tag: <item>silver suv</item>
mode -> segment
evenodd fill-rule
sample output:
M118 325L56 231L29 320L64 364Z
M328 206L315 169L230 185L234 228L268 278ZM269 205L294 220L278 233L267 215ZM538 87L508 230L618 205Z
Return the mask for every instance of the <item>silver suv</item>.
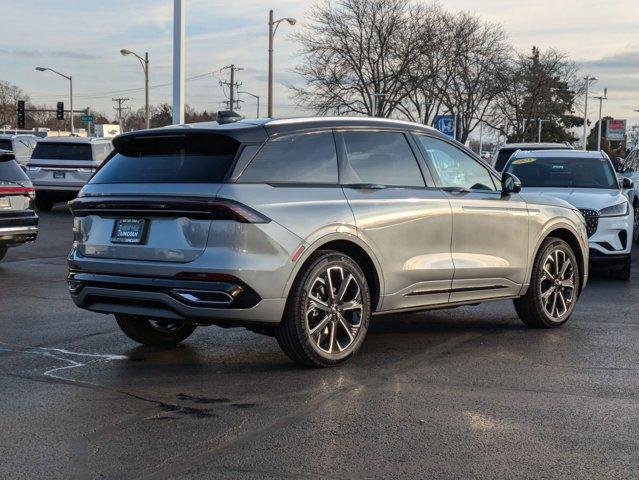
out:
M36 205L39 210L47 211L51 209L56 202L65 201L74 198L80 190L91 177L112 150L111 140L102 138L62 137L50 137L39 141L27 165L27 172L36 190Z
M294 361L311 366L331 366L348 359L360 348L374 315L448 307L512 298L521 319L532 327L557 327L568 321L588 274L588 243L584 219L578 211L562 200L518 193L521 186L512 174L502 177L458 143L428 127L400 121L362 118L314 118L283 120L247 120L230 124L202 123L129 133L114 138L115 152L70 204L74 217L74 244L69 256L69 289L78 307L114 315L121 329L133 340L149 345L173 345L187 338L198 325L240 326L276 337L284 352Z

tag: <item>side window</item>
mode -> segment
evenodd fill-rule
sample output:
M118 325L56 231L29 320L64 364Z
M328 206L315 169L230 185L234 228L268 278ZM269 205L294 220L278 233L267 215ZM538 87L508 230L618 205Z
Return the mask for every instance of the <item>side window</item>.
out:
M397 132L379 132L351 131L343 133L346 153L347 157L344 162L342 184L376 184L392 186L425 187L424 181L416 159L404 134Z
M316 132L288 135L276 138L267 142L239 178L238 182L265 183L303 183L332 184L338 182L338 172L336 148L332 132Z
M443 188L460 188L472 190L496 191L495 183L487 169L476 160L458 148L444 141L431 137L423 135L418 135L419 140L423 146L433 166L440 178Z

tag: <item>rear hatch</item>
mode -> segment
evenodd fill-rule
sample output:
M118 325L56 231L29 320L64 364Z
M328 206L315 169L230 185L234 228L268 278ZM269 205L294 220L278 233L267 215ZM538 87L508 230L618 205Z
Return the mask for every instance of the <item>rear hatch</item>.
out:
M190 262L202 254L206 246L212 220L231 214L215 202L216 195L232 166L241 143L228 136L212 134L183 133L156 135L122 137L114 142L116 150L84 188L78 199L69 203L76 219L74 225L77 253L82 256L96 258L172 262Z
M81 187L88 180L89 176L97 170L101 161L95 159L91 142L66 142L61 140L53 142L48 141L38 142L28 163L27 169L29 176L36 186L45 185L77 186Z

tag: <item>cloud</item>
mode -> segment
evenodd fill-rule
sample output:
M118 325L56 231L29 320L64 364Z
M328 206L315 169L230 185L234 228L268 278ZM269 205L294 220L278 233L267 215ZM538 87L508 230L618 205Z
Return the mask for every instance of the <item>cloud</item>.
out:
M67 51L63 50L51 51L31 50L12 49L0 48L0 54L32 58L55 57L67 58L77 60L96 60L104 58L104 57L98 55L90 54L74 51Z
M578 62L584 69L600 70L604 70L608 73L633 73L637 72L637 66L639 63L639 49L629 51L621 52L605 56L598 59Z

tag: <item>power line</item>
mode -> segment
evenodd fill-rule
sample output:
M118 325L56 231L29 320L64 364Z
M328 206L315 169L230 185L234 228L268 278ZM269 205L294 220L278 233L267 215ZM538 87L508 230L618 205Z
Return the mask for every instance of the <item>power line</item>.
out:
M122 114L123 110L130 110L130 107L123 107L123 104L127 101L132 100L129 98L125 98L119 97L117 98L112 98L112 101L117 103L117 107L113 107L118 113L118 123L122 128L122 118L123 118Z
M229 66L225 66L220 70L229 69L230 71L230 81L219 81L221 87L228 86L229 88L229 97L228 104L229 110L233 110L235 108L239 110L240 106L239 107L240 100L235 100L235 91L238 90L242 83L236 82L235 79L235 72L243 70L243 68L236 67L233 63Z

